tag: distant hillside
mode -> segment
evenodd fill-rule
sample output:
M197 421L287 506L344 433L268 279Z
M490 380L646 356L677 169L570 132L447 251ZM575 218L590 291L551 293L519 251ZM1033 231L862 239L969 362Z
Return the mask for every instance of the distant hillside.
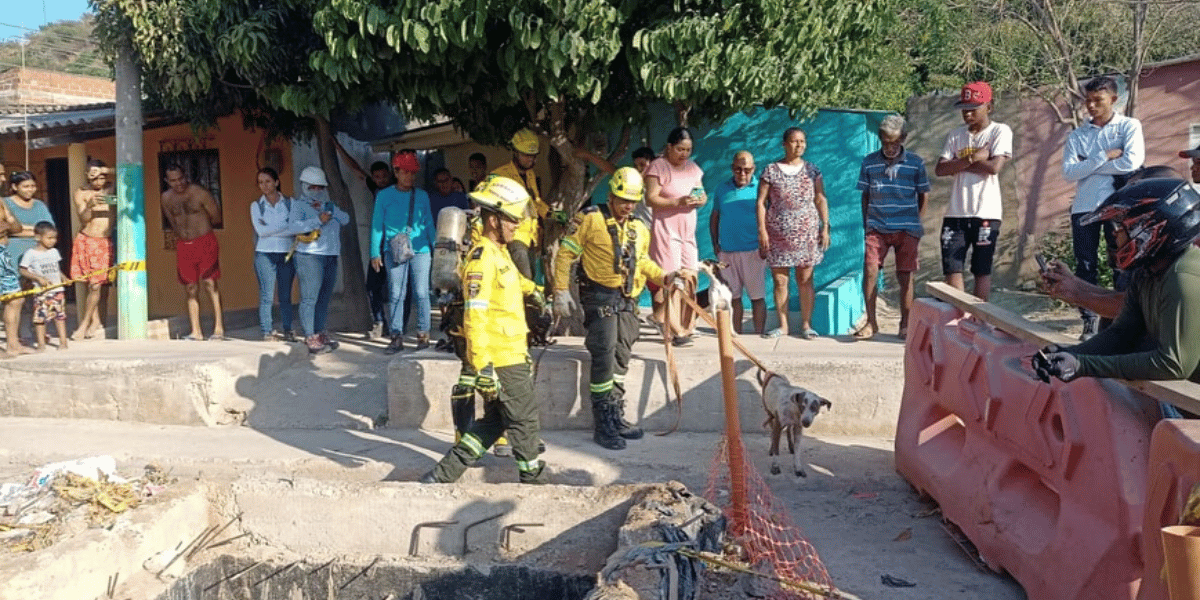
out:
M35 32L29 32L26 38L24 65L28 67L61 71L74 74L111 77L111 70L103 61L91 36L94 23L92 15L84 15L82 20L61 21L45 25ZM0 43L0 71L22 66L22 49L19 41L11 40Z

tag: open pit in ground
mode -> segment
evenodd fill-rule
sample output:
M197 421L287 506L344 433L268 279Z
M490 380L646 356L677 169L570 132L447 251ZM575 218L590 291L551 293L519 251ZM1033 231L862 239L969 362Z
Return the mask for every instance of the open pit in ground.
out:
M718 510L677 484L588 487L499 485L471 486L400 483L357 484L301 479L242 478L227 484L184 483L122 516L108 529L91 529L35 553L10 556L0 568L0 599L78 600L85 598L115 598L131 600L324 599L359 600L436 598L583 599L597 586L597 572L608 571L608 589L656 589L666 573L612 558L616 550L648 540L660 540L663 526L687 537L707 537L724 526ZM724 585L713 585L707 598L725 598Z

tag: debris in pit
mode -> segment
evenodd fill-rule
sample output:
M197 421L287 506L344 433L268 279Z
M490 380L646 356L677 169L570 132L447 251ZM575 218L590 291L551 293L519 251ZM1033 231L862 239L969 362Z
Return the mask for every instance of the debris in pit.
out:
M106 528L112 526L117 516L160 494L175 480L158 465L147 465L142 478L126 479L117 474L115 460L108 455L44 465L34 470L26 483L5 483L0 486L0 552L20 553L37 551L51 546L60 539L79 533L89 528Z
M899 588L916 587L916 584L900 578L892 576L888 574L883 574L881 577L881 583L886 586L890 587Z

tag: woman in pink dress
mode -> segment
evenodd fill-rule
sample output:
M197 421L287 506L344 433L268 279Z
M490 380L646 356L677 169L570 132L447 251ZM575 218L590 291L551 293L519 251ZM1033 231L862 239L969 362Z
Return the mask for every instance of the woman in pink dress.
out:
M820 169L802 158L806 148L806 135L801 129L793 127L786 130L783 137L785 156L781 161L770 164L761 176L758 191L759 250L771 271L774 287L774 299L780 326L762 335L773 339L788 334L789 270L794 268L800 297L801 319L801 337L814 340L818 333L810 327L815 295L812 278L814 267L820 263L830 242L827 201Z
M682 268L696 270L698 259L696 239L696 210L708 200L702 186L703 171L690 158L693 148L692 134L685 128L679 127L668 133L666 148L662 156L653 160L647 168L645 174L647 204L653 209L651 233L650 257L666 272L672 272ZM663 323L663 296L660 290L654 290L654 317L659 323ZM676 344L687 345L691 343L691 331L677 332Z

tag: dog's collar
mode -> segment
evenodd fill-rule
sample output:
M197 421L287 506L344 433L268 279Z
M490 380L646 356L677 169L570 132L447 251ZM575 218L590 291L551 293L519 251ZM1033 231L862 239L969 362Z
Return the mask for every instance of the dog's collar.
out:
M762 383L763 388L766 388L772 378L776 377L778 375L772 371L767 371Z

